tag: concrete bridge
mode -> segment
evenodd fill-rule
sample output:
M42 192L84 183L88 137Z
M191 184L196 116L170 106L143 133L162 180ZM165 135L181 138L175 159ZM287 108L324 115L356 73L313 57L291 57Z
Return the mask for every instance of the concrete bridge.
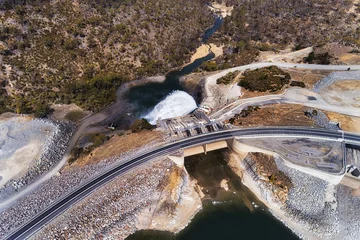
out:
M192 146L181 150L181 151L176 154L167 157L174 162L179 166L183 167L185 158L191 156L199 154L206 154L209 152L226 148L235 153L243 153L247 150L253 152L260 152L271 155L280 155L274 150L273 152L255 147L246 145L240 142L235 138L231 139L217 141L196 146ZM333 184L341 184L349 187L355 189L360 189L360 180L344 172L337 174L327 173L318 169L298 165L290 161L286 157L282 156L280 157L289 164L287 165L298 170L322 179L329 182ZM344 169L346 165L346 159L343 158ZM343 152L347 151L344 147ZM343 154L343 157L345 158L346 154Z

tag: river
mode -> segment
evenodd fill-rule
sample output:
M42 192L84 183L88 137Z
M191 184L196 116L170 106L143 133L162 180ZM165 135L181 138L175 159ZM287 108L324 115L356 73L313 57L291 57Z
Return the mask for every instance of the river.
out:
M135 106L136 110L135 114L139 117L147 113L154 108L154 106L174 91L179 90L183 90L179 80L183 76L189 74L199 67L202 63L216 57L212 52L206 56L202 58L196 60L192 63L187 65L180 70L171 71L167 74L164 82L158 83L160 82L150 83L134 87L129 90L126 95L131 104ZM222 23L224 19L217 17L212 27L205 31L205 32L201 42L206 43L213 33L218 30Z
M263 204L257 199L255 195L242 184L240 178L229 168L224 159L224 154L227 150L217 150L219 151L210 152L206 155L203 154L185 158L185 166L191 177L195 178L206 194L203 203L203 210L198 213L187 227L176 235L169 232L155 231L151 230L139 231L127 238L127 240L147 240L151 239L162 240L192 240L205 239L209 240L228 239L279 239L294 240L299 238L280 222L271 215ZM229 192L219 186L222 179L228 180Z

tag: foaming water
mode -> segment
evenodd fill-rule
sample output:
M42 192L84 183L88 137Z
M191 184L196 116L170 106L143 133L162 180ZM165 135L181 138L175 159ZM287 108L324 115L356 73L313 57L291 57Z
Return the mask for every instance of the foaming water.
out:
M156 124L156 122L159 118L164 119L182 116L187 114L197 108L196 103L192 96L187 93L183 91L175 91L170 94L163 100L156 105L152 111L144 117L152 124Z

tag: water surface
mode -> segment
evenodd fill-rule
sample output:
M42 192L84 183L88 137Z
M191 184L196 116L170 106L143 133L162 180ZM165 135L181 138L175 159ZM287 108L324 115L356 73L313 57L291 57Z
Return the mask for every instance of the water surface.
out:
M231 239L244 239L261 240L278 239L295 240L299 239L291 230L286 227L278 220L273 217L251 191L250 191L242 184L240 179L228 166L224 160L224 154L226 154L226 150L219 150L206 154L196 155L185 159L185 165L187 170L192 177L196 179L206 195L203 201L203 210L197 214L187 227L179 233L175 235L169 232L155 231L139 231L127 238L129 240L147 240L151 239L162 240L197 240L204 239L208 240ZM230 191L226 191L219 186L222 179L227 179Z
M187 65L180 70L171 71L167 74L164 82L158 83L151 83L144 85L133 87L128 91L127 96L128 100L136 107L136 114L138 117L147 113L158 103L171 93L176 90L183 90L182 86L181 86L179 81L181 77L191 73L196 69L204 62L216 57L212 52L206 56L202 58L197 59L192 63ZM206 30L202 39L202 43L206 43L209 38L215 31L219 29L223 21L223 18L216 18L213 26L207 30Z

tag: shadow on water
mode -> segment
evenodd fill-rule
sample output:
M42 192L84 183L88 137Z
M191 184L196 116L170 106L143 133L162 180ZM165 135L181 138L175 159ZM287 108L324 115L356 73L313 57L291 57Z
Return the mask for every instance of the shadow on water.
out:
M185 158L185 166L191 177L196 179L206 196L203 202L203 210L197 214L187 227L176 235L168 232L147 230L137 232L127 238L129 240L157 239L158 240L192 240L205 239L209 240L228 239L281 239L294 240L299 238L295 235L279 221L275 219L257 199L255 195L242 184L240 179L228 166L225 160L226 150L217 150L219 151L210 152L206 155L203 154ZM226 178L229 188L229 192L220 187L220 182ZM255 202L259 207L254 209L246 202Z
M192 73L196 69L204 62L212 59L216 56L212 52L204 57L196 60L192 63L187 65L180 70L171 71L167 74L164 82L159 83L149 83L144 85L133 87L129 90L126 96L130 103L137 107L136 114L138 117L149 112L153 107L171 93L176 90L184 90L181 86L179 81L182 76ZM223 18L216 18L213 27L212 27L205 31L202 41L206 43L213 33L217 31L220 27L223 21Z
M133 105L137 107L136 114L139 118L140 115L148 113L153 107L171 93L176 90L184 90L181 86L179 81L181 77L190 73L200 66L204 62L214 58L214 54L211 53L206 56L202 58L198 59L192 63L186 66L182 69L177 71L172 71L167 74L164 82L158 83L160 82L150 83L143 85L133 87L129 90L126 97Z

